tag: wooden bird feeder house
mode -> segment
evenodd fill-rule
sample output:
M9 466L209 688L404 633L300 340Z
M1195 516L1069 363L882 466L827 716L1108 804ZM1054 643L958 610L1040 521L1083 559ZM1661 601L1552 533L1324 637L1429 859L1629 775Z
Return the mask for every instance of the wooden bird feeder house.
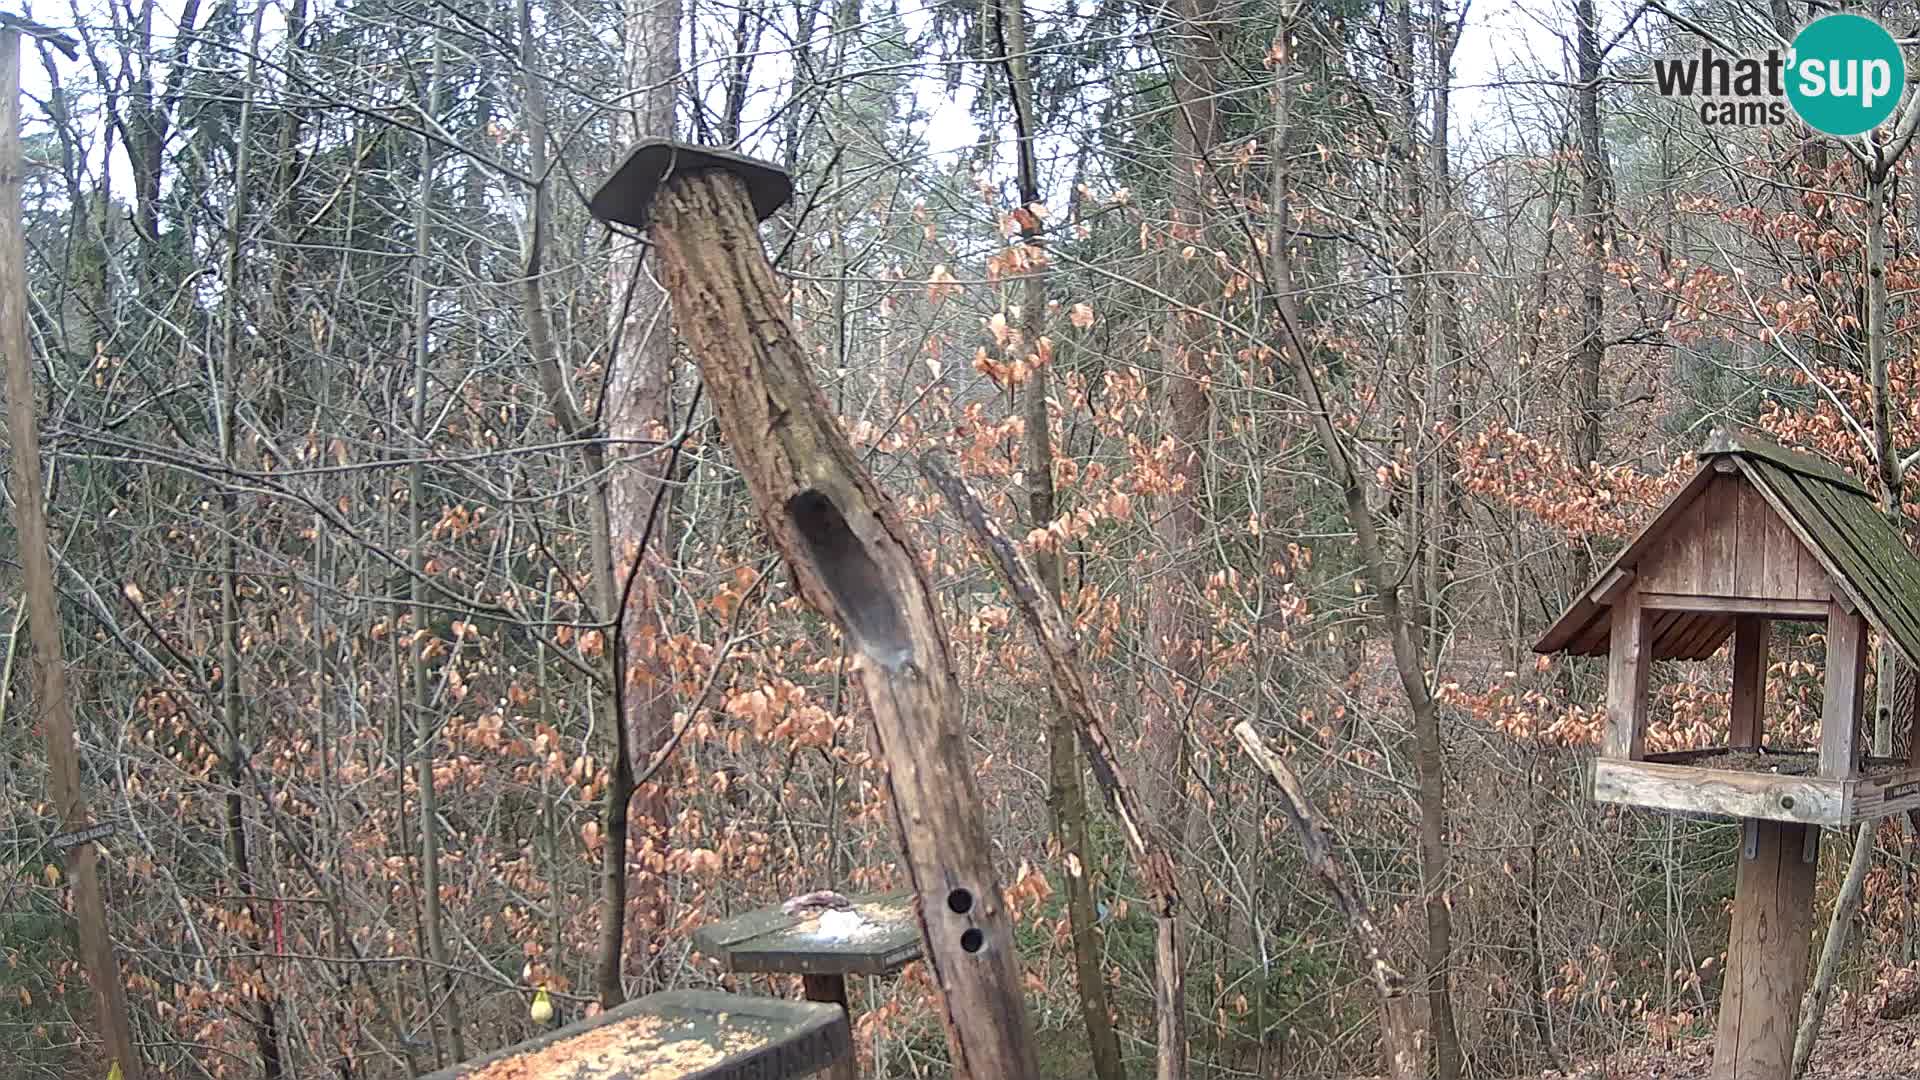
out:
M1716 1080L1787 1080L1807 965L1819 828L1846 826L1920 808L1920 730L1907 760L1872 758L1862 753L1863 688L1869 626L1909 664L1920 664L1920 565L1865 487L1833 466L1744 432L1716 431L1700 454L1700 469L1534 646L1537 652L1608 658L1607 724L1593 776L1594 799L1602 802L1737 818L1743 821L1742 848L1713 1074ZM1731 639L1734 644L1728 745L1669 753L1647 753L1649 667L1656 660L1705 660ZM1765 705L1768 641L1774 620L1824 624L1826 660L1818 746L1805 749L1769 745Z

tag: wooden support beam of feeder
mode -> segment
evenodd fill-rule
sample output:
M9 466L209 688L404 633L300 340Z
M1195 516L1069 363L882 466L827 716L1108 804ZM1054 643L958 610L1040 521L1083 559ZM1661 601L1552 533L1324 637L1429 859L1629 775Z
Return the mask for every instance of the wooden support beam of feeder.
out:
M1790 1080L1797 1017L1806 982L1817 863L1817 827L1783 822L1746 820L1743 832L1712 1074L1713 1080Z
M1861 722L1866 656L1866 621L1863 616L1846 612L1837 600L1830 608L1826 630L1825 692L1821 724L1820 775L1831 778L1848 779L1858 775L1857 751Z
M904 521L864 468L816 383L786 310L786 296L758 239L757 222L778 207L791 190L784 173L769 164L656 139L639 145L590 203L596 217L649 228L673 307L674 325L691 347L722 433L750 489L760 521L806 602L841 628L868 703L912 886L930 975L940 990L955 1077L991 1080L1038 1075L1008 913L1005 908L975 776L977 765L960 736L959 692L944 628Z
M1768 666L1769 620L1759 615L1739 615L1735 623L1729 745L1736 747L1758 747L1763 745L1766 671Z
M1608 720L1603 753L1605 757L1636 760L1644 757L1647 688L1650 654L1648 629L1637 591L1629 588L1614 601L1611 617L1611 638L1608 666Z

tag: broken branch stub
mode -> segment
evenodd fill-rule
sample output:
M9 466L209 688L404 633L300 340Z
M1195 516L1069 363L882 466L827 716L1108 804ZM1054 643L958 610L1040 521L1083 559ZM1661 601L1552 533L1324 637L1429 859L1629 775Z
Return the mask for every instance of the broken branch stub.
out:
M817 384L787 315L785 295L761 246L756 224L766 213L770 166L655 140L634 150L628 161L675 161L672 170L628 169L605 185L591 204L648 224L679 332L692 348L723 436L748 484L762 526L791 569L800 596L843 630L866 697L911 881L931 975L940 988L956 1078L1025 1078L1037 1075L1012 932L970 759L958 734L959 694L943 626L902 520L859 462Z

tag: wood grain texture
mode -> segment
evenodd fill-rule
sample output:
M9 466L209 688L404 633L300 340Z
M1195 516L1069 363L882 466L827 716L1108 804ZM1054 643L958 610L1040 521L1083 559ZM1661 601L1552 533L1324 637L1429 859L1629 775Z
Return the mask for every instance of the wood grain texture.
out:
M1757 747L1763 745L1766 673L1768 664L1769 620L1758 615L1739 615L1736 620L1730 711L1730 746Z
M1807 825L1758 820L1746 826L1758 830L1756 858L1740 857L1712 1075L1715 1080L1790 1080L1796 1022L1807 975L1817 862L1804 861Z
M873 714L876 757L883 760L906 872L916 893L929 975L940 990L955 1077L982 1080L1035 1076L1037 1067L1014 948L1013 927L995 868L973 761L958 726L959 693L944 628L904 521L861 464L817 384L786 310L786 297L763 251L746 185L728 172L710 170L674 174L654 204L651 230L679 332L691 347L728 448L747 482L767 537L788 563L801 598L845 632L853 666Z
M1827 649L1820 746L1822 776L1847 780L1857 775L1859 737L1861 725L1866 654L1866 620L1861 614L1847 614L1836 601L1830 609L1826 633Z
M1848 823L1848 782L1818 777L1795 777L1647 761L1629 761L1601 758L1595 760L1593 794L1597 801L1684 812L1834 826Z
M1608 723L1603 755L1619 759L1637 759L1644 756L1647 687L1649 659L1646 641L1648 628L1640 606L1637 588L1631 588L1614 604L1608 667Z

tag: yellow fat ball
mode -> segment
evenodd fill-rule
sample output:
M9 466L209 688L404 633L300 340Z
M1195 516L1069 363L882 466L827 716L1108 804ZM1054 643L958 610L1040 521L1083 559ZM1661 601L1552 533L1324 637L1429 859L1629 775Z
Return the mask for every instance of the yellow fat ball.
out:
M543 988L537 991L530 1008L529 1013L531 1020L537 1024L546 1024L553 1018L554 1010L548 992Z

